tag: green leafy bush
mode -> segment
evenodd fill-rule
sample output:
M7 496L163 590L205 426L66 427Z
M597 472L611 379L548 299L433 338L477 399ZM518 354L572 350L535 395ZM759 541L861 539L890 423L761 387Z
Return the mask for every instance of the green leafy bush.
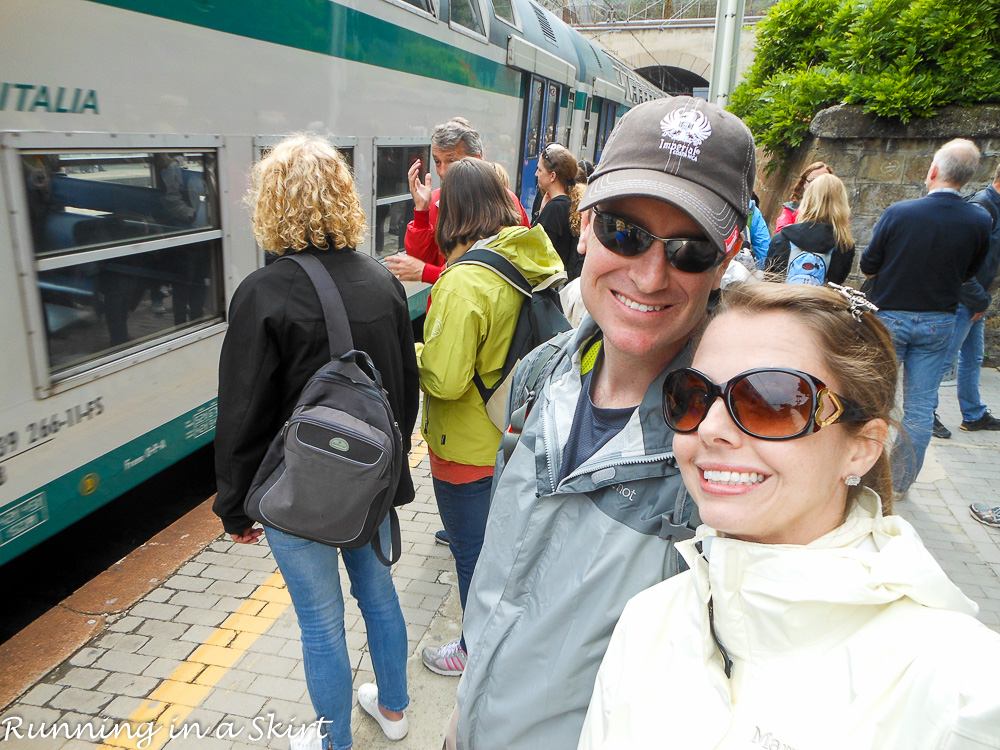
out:
M732 92L730 109L744 119L771 158L771 169L783 163L807 133L809 124L819 110L840 102L860 104L868 112L906 122L915 117L931 117L942 105L1000 102L1000 0L781 0L758 25L756 57L743 82Z

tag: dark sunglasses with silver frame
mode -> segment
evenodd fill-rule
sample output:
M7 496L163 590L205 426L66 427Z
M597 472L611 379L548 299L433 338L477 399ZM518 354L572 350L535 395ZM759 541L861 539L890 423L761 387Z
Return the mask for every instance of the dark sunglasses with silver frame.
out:
M716 384L702 373L692 368L683 368L670 373L664 381L662 393L662 408L665 421L678 434L694 433L703 422L715 400L721 398L732 421L742 432L757 439L774 441L789 440L809 435L838 422L865 422L868 418L860 407L832 391L816 377L797 370L782 368L757 368L738 374L726 383ZM825 416L821 415L828 404L833 411Z
M663 238L655 235L629 221L594 207L592 225L595 236L602 245L613 253L626 257L633 257L644 253L657 240L663 242L666 255L671 265L682 272L693 273L702 273L718 266L723 260L725 256L710 240L702 238Z

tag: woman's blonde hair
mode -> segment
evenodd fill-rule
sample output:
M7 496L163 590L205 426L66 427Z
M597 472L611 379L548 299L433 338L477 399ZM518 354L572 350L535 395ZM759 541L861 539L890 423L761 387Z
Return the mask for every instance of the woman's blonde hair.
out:
M848 252L855 245L850 226L850 209L846 187L841 179L830 173L818 177L808 184L799 207L796 222L801 223L811 221L832 224L837 250Z
M498 174L505 189L510 189L511 180L509 175L505 168L498 162L490 162L490 164Z
M548 170L555 173L557 179L570 200L570 211L569 218L571 230L575 235L579 235L581 219L578 207L584 192L584 187L578 180L579 170L579 164L575 156L566 148L558 144L548 144L540 156Z
M350 169L342 155L324 138L310 134L296 134L279 143L261 160L254 165L252 173L252 187L245 200L252 209L252 233L265 251L281 254L289 250L298 251L311 245L320 248L355 248L363 242L367 226Z
M890 416L895 404L898 369L894 346L889 332L873 311L863 311L857 321L846 297L830 287L751 281L732 285L726 289L713 313L713 318L732 312L747 314L783 312L793 316L813 332L813 341L819 350L826 368L838 385L837 392L860 407L870 420L881 419L891 426L899 427ZM888 451L884 449L877 461L862 479L861 486L848 488L849 505L859 496L862 487L868 486L881 496L884 515L892 513L893 489ZM843 422L849 435L859 436L864 423Z

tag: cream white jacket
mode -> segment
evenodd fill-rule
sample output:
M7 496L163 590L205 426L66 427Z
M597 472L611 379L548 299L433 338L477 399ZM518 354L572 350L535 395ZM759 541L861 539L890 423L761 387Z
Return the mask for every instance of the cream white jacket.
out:
M692 569L639 594L627 604L603 660L581 738L579 750L656 748L750 750L898 750L1000 748L1000 636L974 619L976 608L945 575L904 519L881 516L878 497L868 490L840 527L807 546L754 544L721 537L704 525L693 540L676 545ZM730 677L726 673L726 655L731 662Z

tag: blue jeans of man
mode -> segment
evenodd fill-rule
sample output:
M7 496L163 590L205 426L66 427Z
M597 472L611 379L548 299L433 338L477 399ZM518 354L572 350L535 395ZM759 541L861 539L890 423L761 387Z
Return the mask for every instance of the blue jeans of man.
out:
M490 504L492 476L467 483L455 484L433 478L433 484L440 517L450 540L450 548L455 561L461 605L464 613L471 580L483 543ZM461 645L464 650L466 646L463 636Z
M891 332L898 360L903 369L903 429L897 437L893 450L893 487L898 494L905 493L919 474L933 429L933 415L944 366L955 327L955 314L948 312L922 312L883 310L877 314Z
M974 313L967 307L960 304L957 309L955 329L943 369L943 374L954 368L957 360L957 393L963 421L972 422L981 418L986 414L987 406L982 400L979 387L981 367L984 356L984 319L972 320Z
M338 555L342 557L351 583L350 592L357 601L365 622L370 653L378 687L379 703L390 711L403 711L409 703L406 679L407 639L406 626L389 569L379 561L370 545L356 549L339 549L286 534L273 528L264 527L268 542L287 586L300 627L305 675L311 701L334 750L352 748L351 715L353 696L352 668L348 657L344 620L344 602L338 570ZM380 530L380 538L387 543L389 531L388 517Z

